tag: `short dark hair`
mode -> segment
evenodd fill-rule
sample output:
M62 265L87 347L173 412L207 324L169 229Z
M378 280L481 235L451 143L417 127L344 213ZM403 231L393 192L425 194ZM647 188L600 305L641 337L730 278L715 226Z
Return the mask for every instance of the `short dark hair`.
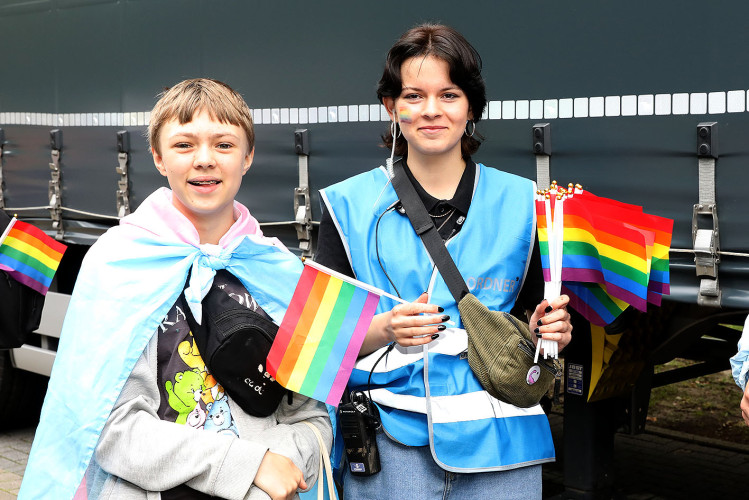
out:
M405 32L391 48L388 53L383 74L378 85L377 94L381 104L384 97L397 98L402 92L401 66L406 60L418 56L433 56L446 62L450 69L450 79L466 94L474 122L479 122L487 103L484 79L481 74L482 60L475 48L457 30L444 25L427 23L419 25ZM461 150L464 157L474 154L480 146L480 142L477 138L464 135L461 142ZM407 141L401 136L396 139L395 153L400 156L407 154ZM386 147L391 148L393 139L389 129L382 137Z

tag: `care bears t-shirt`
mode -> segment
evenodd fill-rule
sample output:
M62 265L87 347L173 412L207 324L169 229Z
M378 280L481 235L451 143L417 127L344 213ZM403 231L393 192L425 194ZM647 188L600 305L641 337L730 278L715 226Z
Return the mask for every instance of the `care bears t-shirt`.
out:
M160 395L160 403L157 413L161 419L192 427L204 431L239 437L227 396L222 388L209 372L202 358L186 319L184 311L185 303L179 299L158 327L157 348L157 379ZM272 321L252 297L239 280L226 270L216 272L213 285L223 290L236 301ZM211 498L185 486L162 492L162 498L171 500L184 499ZM271 377L267 373L258 374L258 377Z

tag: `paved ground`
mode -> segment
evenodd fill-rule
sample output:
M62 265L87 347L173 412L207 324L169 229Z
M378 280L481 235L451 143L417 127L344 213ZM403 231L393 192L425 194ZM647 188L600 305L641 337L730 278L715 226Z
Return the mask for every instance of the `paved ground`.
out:
M708 439L688 434L646 426L646 432L635 436L617 433L614 445L614 493L608 497L617 500L687 500L696 499L749 500L749 446ZM558 500L572 497L564 493L563 470L564 464L559 461L544 468L544 498ZM563 457L561 443L563 419L561 414L551 413L550 420L558 457Z
M709 499L732 500L749 499L749 446L736 445L725 442L701 439L691 435L655 429L651 427L644 434L633 436L618 434L615 439L615 492L612 497L617 500L634 500ZM0 432L0 500L16 499L33 437L34 428L9 432ZM544 468L544 497L550 500L565 499L563 481L563 463L557 462ZM557 448L557 455L561 457L561 432L563 421L561 414L551 413L550 420Z
M0 432L0 500L15 499L19 489L33 438L34 432L34 428L30 428L11 432Z

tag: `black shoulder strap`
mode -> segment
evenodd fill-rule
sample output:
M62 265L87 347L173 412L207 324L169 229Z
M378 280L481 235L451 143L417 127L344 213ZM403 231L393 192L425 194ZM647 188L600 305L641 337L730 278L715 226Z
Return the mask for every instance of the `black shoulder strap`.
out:
M455 300L459 302L469 291L458 269L446 248L443 241L411 182L408 178L400 161L393 166L394 176L392 180L392 184L415 231L420 238L438 269Z

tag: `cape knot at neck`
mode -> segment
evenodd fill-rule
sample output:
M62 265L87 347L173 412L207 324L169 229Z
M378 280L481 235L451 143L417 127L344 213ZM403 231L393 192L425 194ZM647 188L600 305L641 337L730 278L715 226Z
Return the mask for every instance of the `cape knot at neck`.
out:
M212 245L212 247L201 247L202 253L199 259L199 265L205 267L215 270L225 269L229 263L232 253L229 251L225 251L219 247Z

